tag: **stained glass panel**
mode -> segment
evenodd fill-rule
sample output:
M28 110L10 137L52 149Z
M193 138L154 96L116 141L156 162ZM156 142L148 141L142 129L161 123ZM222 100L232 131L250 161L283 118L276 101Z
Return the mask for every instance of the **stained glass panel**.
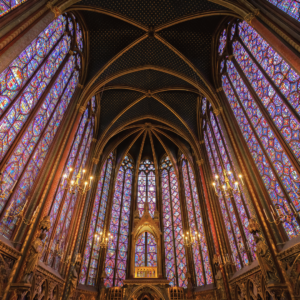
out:
M16 8L22 4L23 3L29 0L0 0L0 17L4 16L6 14L12 10Z
M300 21L300 1L298 0L266 0L271 3L289 15L293 18L299 21Z
M268 161L246 116L235 95L231 85L225 74L222 78L222 82L223 88L234 114L254 160L262 178L267 190L274 205L278 205L283 213L291 214L291 210L279 183L276 178ZM262 138L262 142L269 154L269 158L273 160L275 165L281 166L282 162L281 157L284 155L276 145L280 146L276 139L265 123L261 126L258 122L261 116L257 116L251 116L251 120L255 123L253 124L258 128L257 132ZM287 233L290 238L297 236L300 229L295 220L294 217L292 223L283 222L283 224ZM231 68L231 79L235 85L243 84L230 61L227 68ZM277 174L282 176L283 180L288 181L286 174ZM299 210L298 201L294 203ZM289 160L284 160L283 163L289 163ZM243 96L243 93L238 92L239 96ZM289 174L288 168L286 168L287 174ZM279 149L279 154L275 155L278 151ZM274 145L276 146L276 150L274 149ZM253 112L250 109L249 112Z
M146 240L145 236L146 234L144 231L138 238L135 249L135 267L147 266L146 265L146 259L145 255L146 251Z
M219 46L218 51L219 55L222 55L225 47L226 43L227 36L226 29L224 29L220 37L219 42Z
M102 168L95 198L95 202L93 208L92 219L90 225L84 256L83 263L83 267L81 272L80 281L81 285L86 283L87 273L88 275L87 285L95 285L96 278L97 274L98 263L100 252L100 235L103 231L104 222L106 213L107 201L110 183L111 179L112 165L113 154L112 156L112 152Z
M129 156L125 156L118 173L115 185L114 195L112 207L110 226L109 230L111 237L109 241L108 246L105 265L106 277L104 282L106 287L118 286L122 286L124 280L126 276L126 269L128 246L131 199L132 181L132 177L133 161Z
M162 192L163 216L165 252L165 264L167 277L171 282L170 284L173 286L186 287L187 285L186 275L187 271L185 249L182 236L183 234L182 220L177 177L171 162L170 163L169 157L166 157L161 163L161 180Z

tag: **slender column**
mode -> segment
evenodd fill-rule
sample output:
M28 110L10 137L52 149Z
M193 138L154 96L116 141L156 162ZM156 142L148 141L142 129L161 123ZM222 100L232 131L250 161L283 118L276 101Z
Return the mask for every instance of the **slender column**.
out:
M45 6L41 9L25 22L14 30L4 36L0 41L0 52L1 56L0 63L0 73L2 73L17 56L46 28L53 20L55 15L47 6ZM16 40L10 47L6 47L14 40ZM28 30L27 30L30 25L34 25ZM25 32L21 37L20 35L24 32Z
M179 168L179 192L181 200L181 208L183 219L183 232L189 231L189 218L187 210L186 198L185 195L185 187L183 179L182 162L181 160ZM184 246L187 260L187 271L192 277L192 281L194 286L198 285L197 284L196 276L195 272L194 261L192 251L190 247Z
M245 18L248 23L268 42L279 54L281 56L286 60L289 65L293 67L296 72L300 75L300 57L280 40L277 36L264 25L260 20L256 18L254 14L250 14Z
M206 204L209 217L210 224L213 236L216 252L218 256L221 256L221 251L219 243L217 237L217 232L214 221L213 217L212 210L209 199L203 169L203 161L198 161L199 171L203 188L205 199ZM227 280L226 275L223 264L221 264L220 267L221 272L226 290L226 292L228 299L231 299L231 296Z
M234 239L240 261L242 267L244 266L244 262L243 261L240 253L238 248L238 244L237 240L236 235L233 224L232 225L232 220L229 209L228 208L227 200L226 199L226 195L224 195L221 191L221 196L224 202L226 211L227 213L230 224L232 230L232 234ZM215 158L212 153L212 156L213 160L217 173L217 164ZM212 149L210 141L208 137L208 142L210 146L210 149ZM219 194L217 197L220 198ZM222 164L222 161L221 162Z
M88 193L86 197L82 211L81 220L82 221L78 222L78 227L76 231L78 232L77 237L74 237L72 248L72 252L71 250L72 256L71 263L67 269L66 270L67 277L65 287L64 293L62 297L64 300L68 299L70 289L70 282L72 270L75 268L71 265L75 263L75 259L77 254L78 253L84 227L84 221L86 218L87 213L89 204L93 189L91 189ZM96 171L97 165L94 165L93 170L93 175Z
M245 249L248 258L251 263L253 260L250 252L246 250L248 248L247 243L247 239L245 234L244 229L240 216L239 212L236 206L236 202L235 198L233 194L232 193L229 197L229 198L234 210L238 224ZM217 150L217 154L224 170L225 170L224 162L222 156L220 152L219 146L216 139L214 130L213 129L210 121L208 121L208 125L210 128L213 138L215 146ZM228 155L228 160L230 164L232 171L234 178L235 176L235 172L231 164L230 158ZM244 204L242 192L240 195L242 200ZM245 212L246 210L247 212L247 207L244 205ZM227 154L226 148L226 146L224 143L224 147ZM240 250L237 243L238 250L240 253ZM224 198L226 198L226 195L224 195Z

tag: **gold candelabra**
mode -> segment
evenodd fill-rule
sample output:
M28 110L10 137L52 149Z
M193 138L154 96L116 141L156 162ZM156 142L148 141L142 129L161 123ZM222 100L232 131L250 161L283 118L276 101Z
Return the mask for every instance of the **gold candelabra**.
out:
M183 234L182 236L184 241L184 245L187 247L194 246L192 245L198 244L201 237L200 233L194 232L194 234L191 234L193 233L187 231L185 235ZM199 241L198 239L199 237Z
M96 233L95 233L94 237L95 241L95 245L99 246L103 248L107 248L109 242L111 237L113 236L108 232L107 235L103 234L103 232L98 233L100 234Z
M86 171L84 168L82 171L81 167L75 178L77 179L72 179L73 168L69 168L69 174L63 174L62 178L61 183L62 188L71 192L69 193L75 194L77 189L80 194L84 194L85 193L91 189L92 185L93 176L89 176L89 182L87 179ZM64 183L67 182L66 184Z
M241 192L240 188L239 183L238 181L235 181L234 184L231 183L228 176L229 176L233 173L230 171L226 171L224 168L223 172L224 176L224 180L223 180L219 177L221 176L215 175L215 180L217 180L213 182L215 193L218 197L219 195L220 190L225 196L232 196L235 194L240 194ZM243 185L244 185L241 173L239 176L238 176L242 184Z
M286 211L282 205L276 204L275 205L276 213L274 210L271 204L269 207L270 207L270 211L272 216L272 220L269 219L265 210L264 208L264 213L268 222L271 224L275 224L277 226L282 223L289 222L287 223L291 223L293 222L293 218L294 216L298 216L298 213L293 203L291 202L290 206L287 202L286 204L288 207L290 212L283 213L283 210Z

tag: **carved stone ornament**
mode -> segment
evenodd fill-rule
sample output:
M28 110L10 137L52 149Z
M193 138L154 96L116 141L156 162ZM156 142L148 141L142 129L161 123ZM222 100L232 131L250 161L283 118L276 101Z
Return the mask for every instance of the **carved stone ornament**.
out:
M10 275L11 271L14 261L11 259L5 256L0 254L0 299L2 299L6 287L7 287L9 275Z
M40 230L42 230L44 232L48 232L50 230L51 226L50 216L45 216L42 221L41 221L39 226Z
M254 239L256 243L256 253L262 273L264 277L266 284L278 283L279 281L275 267L271 258L271 255L268 247L261 239L261 238L255 235Z
M259 232L260 230L259 226L256 220L254 219L249 219L248 231L252 234L254 235L255 234Z
M82 260L81 255L79 252L76 256L75 263L75 265L71 272L71 278L69 294L69 300L72 297L78 285L78 281L81 268L81 262Z
M226 293L222 275L221 270L218 270L218 271L215 278L216 280L216 284L218 292L218 299L226 299Z
M44 245L43 241L46 237L46 233L43 231L33 242L30 248L30 251L26 265L23 278L22 277L22 282L25 283L30 283L32 282L33 274L34 276L39 261L44 250L44 247L46 243Z

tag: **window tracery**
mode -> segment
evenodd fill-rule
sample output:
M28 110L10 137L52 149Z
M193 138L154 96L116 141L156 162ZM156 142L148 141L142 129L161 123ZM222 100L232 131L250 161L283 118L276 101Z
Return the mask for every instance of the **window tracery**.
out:
M110 227L109 226L110 239L108 245L105 264L105 271L107 276L104 281L106 287L118 286L122 286L126 275L126 270L128 250L129 227L131 200L133 172L133 160L128 154L124 159L119 169L114 189L114 193L111 216Z
M207 244L204 229L199 200L198 192L193 171L189 163L183 154L182 154L181 158L182 162L182 168L183 180L186 202L190 232L190 234L194 235L200 235L199 243L195 243L192 247L194 266L197 284L197 286L201 286L207 284L213 283L212 273L210 264Z
M139 212L140 218L143 214L144 210L144 204L146 200L147 199L149 206L149 211L151 216L154 217L154 214L156 206L156 187L155 170L154 163L151 161L146 159L146 160L141 161L139 169L138 182L138 194L137 205Z
M1 134L0 143L0 156L2 160L3 167L2 171L3 177L2 193L0 203L0 233L10 239L16 226L17 218L7 218L8 212L16 212L26 209L34 184L46 158L49 149L78 84L80 73L81 61L78 53L68 54L72 40L75 38L68 29L69 21L68 15L62 15L55 20L13 61L9 67L0 74L1 84L0 96L1 100L0 130Z
M98 268L99 259L100 253L100 246L99 237L103 234L103 230L106 213L107 203L112 171L113 161L113 154L111 153L102 168L95 198L95 204L94 202L92 217L88 233L86 245L84 255L82 269L80 279L80 284L95 285L96 283L96 279Z
M183 228L180 202L177 177L169 157L164 157L161 162L160 168L161 176L162 199L164 236L165 250L165 265L167 278L171 281L171 286L187 287L187 277L186 279L187 267L186 256L183 238Z
M299 169L299 130L300 126L298 85L299 76L253 28L244 21L228 25L228 31L234 32L232 41L227 41L232 49L233 58L228 59L230 53L226 52L219 58L224 67L221 71L221 79L224 91L237 122L270 197L267 202L278 215L292 215L292 222L284 221L283 226L289 238L297 236L300 230L298 216L293 212L300 209L300 204L297 192L300 186Z

